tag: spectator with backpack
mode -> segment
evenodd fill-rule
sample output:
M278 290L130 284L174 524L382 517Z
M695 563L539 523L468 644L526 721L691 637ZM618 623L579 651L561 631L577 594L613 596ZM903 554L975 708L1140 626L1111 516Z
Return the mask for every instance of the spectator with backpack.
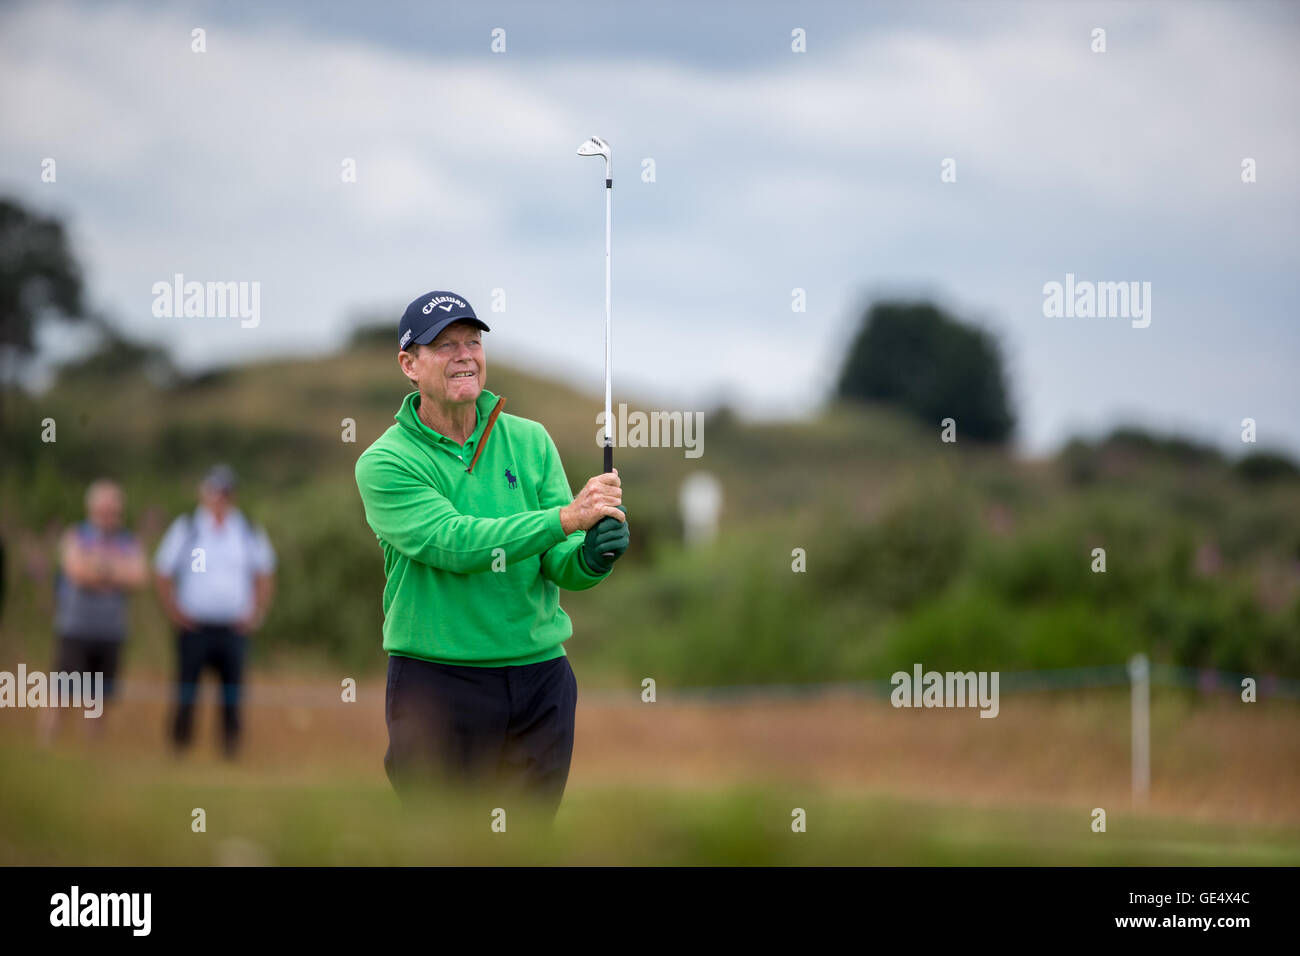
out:
M216 465L200 484L200 504L194 513L180 516L167 528L154 559L155 583L160 602L177 635L178 679L176 705L170 733L177 752L187 747L192 738L194 702L201 673L205 667L213 667L222 683L223 743L227 758L237 753L241 730L239 708L244 664L249 636L261 626L269 607L274 583L275 553L263 529L250 523L235 505L236 475L227 465Z

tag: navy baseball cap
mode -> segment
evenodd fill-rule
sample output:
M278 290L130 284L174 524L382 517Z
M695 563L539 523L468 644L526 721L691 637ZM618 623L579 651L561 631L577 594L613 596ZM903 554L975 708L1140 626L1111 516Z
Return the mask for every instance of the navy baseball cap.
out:
M456 321L468 321L485 331L490 331L489 327L477 317L467 301L454 293L445 291L432 291L421 296L409 304L402 316L399 326L399 350L403 350L412 344L429 344L446 327Z
M202 483L213 490L221 492L231 493L237 488L237 476L231 467L223 463L216 465L209 470L205 476Z

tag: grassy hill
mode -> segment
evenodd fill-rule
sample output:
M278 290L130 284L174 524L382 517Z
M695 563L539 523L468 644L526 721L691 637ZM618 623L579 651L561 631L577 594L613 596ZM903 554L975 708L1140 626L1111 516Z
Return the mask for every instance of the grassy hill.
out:
M690 684L882 677L917 660L934 667L1018 669L1119 663L1138 649L1170 663L1300 676L1300 484L1286 467L1234 464L1210 449L1125 431L1097 443L1074 442L1053 460L1024 461L970 442L940 443L939 432L883 409L834 405L810 423L747 424L724 410L706 410L703 457L687 460L681 448L620 449L618 457L633 534L632 550L608 583L564 601L576 625L568 650L598 681L639 681L644 675ZM214 460L231 461L244 478L240 505L266 525L280 554L279 596L255 654L261 667L378 669L382 566L352 480L355 456L388 426L406 389L388 343L361 339L345 356L246 365L164 385L134 369L86 363L43 396L7 395L0 476L0 529L9 550L8 595L0 638L0 661L43 659L49 639L51 561L57 528L79 517L85 483L105 473L124 481L132 521L153 545L171 516L193 506L196 481ZM561 452L574 489L601 467L595 418L602 400L489 358L488 387L508 398L507 411L545 423ZM725 488L722 534L714 546L688 552L682 546L676 499L683 478L697 468L714 472ZM130 667L169 669L166 630L151 597L135 601ZM1106 548L1106 573L1092 572L1093 548ZM43 420L54 419L57 441L42 442ZM343 419L355 420L355 443L342 441ZM793 550L804 549L806 571L792 571ZM651 403L620 393L631 409L651 410Z

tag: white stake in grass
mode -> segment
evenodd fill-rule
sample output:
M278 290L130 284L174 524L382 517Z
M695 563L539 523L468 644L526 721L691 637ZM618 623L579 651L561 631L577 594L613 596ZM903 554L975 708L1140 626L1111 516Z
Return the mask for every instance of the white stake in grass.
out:
M1132 781L1132 798L1135 805L1146 803L1150 782L1150 664L1145 654L1136 654L1128 661L1128 671L1131 683Z

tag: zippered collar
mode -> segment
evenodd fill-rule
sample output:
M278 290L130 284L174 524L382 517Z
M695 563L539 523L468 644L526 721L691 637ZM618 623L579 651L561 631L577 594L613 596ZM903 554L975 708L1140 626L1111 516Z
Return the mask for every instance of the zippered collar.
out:
M467 472L472 469L506 400L484 388L476 401L477 423L474 430L463 446L426 425L418 416L419 392L414 390L407 395L395 416L396 422L406 431L416 437L424 443L441 449L467 465Z

